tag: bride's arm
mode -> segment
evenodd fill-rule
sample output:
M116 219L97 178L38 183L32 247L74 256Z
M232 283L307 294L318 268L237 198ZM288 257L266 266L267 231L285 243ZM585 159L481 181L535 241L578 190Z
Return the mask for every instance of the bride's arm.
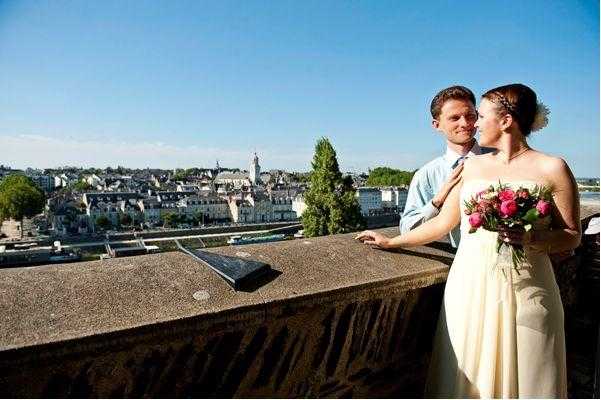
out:
M364 231L355 238L362 241L366 244L376 245L378 247L387 249L418 246L432 242L442 237L453 229L460 222L460 209L459 205L462 182L460 181L452 190L443 204L441 211L435 218L431 219L408 232L393 238L389 238L376 232L368 231Z
M552 253L556 253L575 249L580 244L581 234L580 211L579 195L576 182L567 164L561 159L555 159L550 166L551 170L549 175L553 177L553 194L554 206L552 212L552 230L546 231L539 231L533 232L529 245L536 248Z

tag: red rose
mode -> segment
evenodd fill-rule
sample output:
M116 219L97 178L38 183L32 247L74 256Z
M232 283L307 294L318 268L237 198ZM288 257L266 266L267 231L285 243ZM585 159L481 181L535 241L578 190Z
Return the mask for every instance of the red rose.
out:
M505 218L506 217L510 217L516 214L518 208L516 202L513 200L502 201L500 208L501 216Z
M515 193L513 190L509 189L503 189L503 190L499 192L498 196L499 198L502 202L515 199Z
M543 217L549 214L551 208L551 204L548 202L544 200L539 200L536 206L536 208L541 216Z
M469 220L470 225L474 228L478 228L483 225L484 220L481 213L475 212L470 215Z

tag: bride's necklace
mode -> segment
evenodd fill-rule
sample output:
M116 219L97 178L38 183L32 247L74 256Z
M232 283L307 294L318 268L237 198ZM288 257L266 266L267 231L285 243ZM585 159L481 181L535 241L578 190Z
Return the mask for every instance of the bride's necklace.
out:
M522 150L515 154L514 154L507 159L507 163L512 160L516 158L531 149L528 147L527 147Z
M509 161L513 159L516 158L530 149L531 148L527 147L526 148L522 150L508 158L508 162Z

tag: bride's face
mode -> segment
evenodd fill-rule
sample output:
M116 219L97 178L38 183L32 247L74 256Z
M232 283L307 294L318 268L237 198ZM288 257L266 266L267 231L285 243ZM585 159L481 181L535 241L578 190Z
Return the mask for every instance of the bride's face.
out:
M499 118L496 106L495 104L486 99L483 99L478 109L478 119L475 124L480 134L480 138L479 142L481 146L485 146L494 147L500 137L502 132Z

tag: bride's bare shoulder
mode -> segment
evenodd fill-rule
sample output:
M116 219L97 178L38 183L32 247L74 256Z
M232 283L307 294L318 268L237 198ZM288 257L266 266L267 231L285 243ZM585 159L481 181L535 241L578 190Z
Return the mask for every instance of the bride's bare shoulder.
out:
M564 159L537 151L534 152L535 161L544 171L544 172L549 174L564 173L569 171L569 167Z
M547 179L555 185L563 186L568 185L574 185L574 177L567 163L563 158L546 154L538 151L534 155L534 162Z

